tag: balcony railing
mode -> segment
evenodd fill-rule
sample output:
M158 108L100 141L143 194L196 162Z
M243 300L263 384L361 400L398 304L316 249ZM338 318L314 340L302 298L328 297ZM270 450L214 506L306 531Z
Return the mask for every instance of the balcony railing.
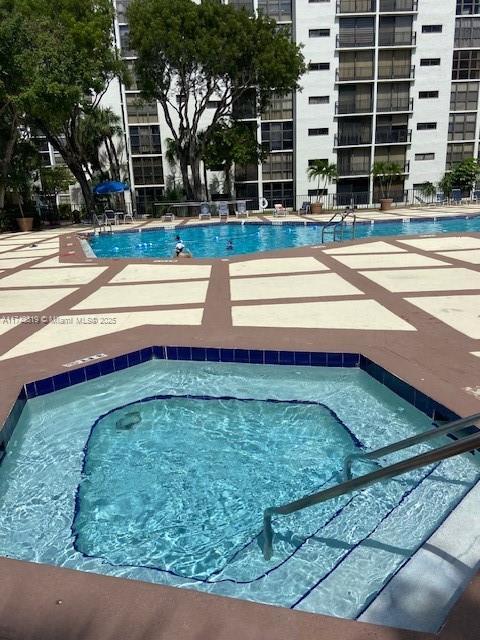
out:
M336 71L336 82L350 81L373 80L374 76L374 72L373 67L357 67L353 68L349 67L344 67L340 66Z
M407 129L393 129L389 127L377 127L375 139L376 144L381 144L410 143L412 134L411 130Z
M372 47L375 46L375 33L371 31L365 33L360 31L353 31L355 32L341 33L337 34L336 41L336 47L340 48Z
M410 162L408 161L402 166L403 169L402 173L404 174L408 174L410 170ZM375 156L374 163L379 162L389 161L389 158L376 157ZM401 161L395 164L397 164L401 165ZM394 158L392 162L395 162Z
M480 48L480 37L473 37L475 36L469 37L455 36L454 44L454 48L459 48L476 49Z
M378 78L387 80L394 79L413 79L415 76L415 65L388 63L390 64L379 63L378 70Z
M380 0L380 4L379 8L380 12L414 12L418 11L418 0Z
M385 97L387 98L378 97L377 102L377 112L392 112L413 111L413 98L406 98L398 96Z
M380 25L379 40L379 46L416 46L416 32L382 32L382 25Z
M371 144L372 140L372 135L370 130L364 131L360 130L358 133L350 132L340 132L334 136L334 147L349 146L353 146Z
M336 8L337 14L354 13L372 13L376 11L376 0L337 0L337 6Z
M348 162L339 162L337 170L339 177L352 176L358 176L363 175L368 176L371 170L370 161L364 161L360 160L357 162L350 163Z
M335 114L345 114L368 113L373 110L373 103L371 98L358 98L355 100L341 100L335 103Z

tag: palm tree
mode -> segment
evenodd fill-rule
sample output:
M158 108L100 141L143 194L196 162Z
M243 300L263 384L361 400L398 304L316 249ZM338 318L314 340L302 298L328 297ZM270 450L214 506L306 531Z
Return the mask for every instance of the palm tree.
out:
M320 187L322 179L323 181L323 185L322 189L326 190L327 186L337 177L337 168L335 164L331 164L326 160L314 160L307 170L307 175L310 180L317 179L317 202L320 202Z
M403 172L403 168L397 163L389 161L378 161L374 163L371 173L375 181L376 179L380 187L381 195L383 200L390 200L391 187L395 178L401 176Z
M109 108L104 109L99 108L86 114L80 121L79 132L80 145L83 152L85 166L90 175L94 172L99 173L102 178L111 178L115 180L121 180L121 166L119 160L115 138L122 138L123 134L120 118ZM102 148L107 156L102 158Z

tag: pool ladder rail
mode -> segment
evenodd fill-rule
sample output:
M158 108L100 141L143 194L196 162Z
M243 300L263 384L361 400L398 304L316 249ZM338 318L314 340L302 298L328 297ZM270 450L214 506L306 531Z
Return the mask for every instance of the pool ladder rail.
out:
M103 227L104 232L107 233L107 225L109 228L111 234L113 232L111 223L106 215L101 218L96 214L92 215L94 234L97 230L101 233Z
M333 229L333 242L337 241L337 230L339 230L339 240L342 241L344 237L344 229L346 224L352 219L352 239L355 239L356 235L356 215L353 208L348 207L342 212L337 211L333 215L323 226L321 240L322 244L324 243L325 233L328 229Z
M351 468L352 460L373 460L443 435L456 432L464 428L474 426L474 423L480 420L480 412L467 417L450 422L444 425L391 444L373 451L347 456L344 462L344 469L345 481L332 487L280 506L273 506L265 509L263 519L263 554L266 561L271 559L273 552L273 538L272 515L286 515L368 486L379 481L392 478L412 470L468 452L473 451L480 447L480 431L477 427L475 433L460 438L454 442L403 460L352 479Z

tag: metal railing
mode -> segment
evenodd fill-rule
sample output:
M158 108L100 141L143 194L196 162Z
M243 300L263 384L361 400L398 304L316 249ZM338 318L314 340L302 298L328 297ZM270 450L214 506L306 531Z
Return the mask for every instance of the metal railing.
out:
M416 32L388 32L382 31L382 25L380 22L379 39L379 46L412 46L412 47L416 45Z
M418 11L418 0L380 0L380 4L379 9L380 13L385 12L414 12Z
M336 9L337 14L352 13L372 13L376 11L376 0L337 0Z
M350 146L365 145L372 144L372 131L361 131L361 130L357 133L351 132L342 132L335 134L334 139L334 147L345 146Z
M335 103L335 114L348 114L365 113L372 112L373 108L373 102L371 98L358 98L355 100L340 100Z
M321 503L326 501L368 486L379 481L392 478L410 471L477 449L480 445L480 432L433 450L423 453L372 472L344 482L329 488L280 506L273 506L265 509L263 517L263 554L266 561L271 558L273 551L273 538L272 515L286 515Z
M411 143L412 131L408 129L394 129L387 127L386 128L378 127L376 130L375 143L378 144Z
M369 80L373 80L374 74L373 66L369 67L365 67L359 66L353 68L349 67L344 67L340 66L340 67L336 69L336 81L339 82L350 81Z
M375 31L369 31L365 33L359 30L346 33L338 33L336 39L336 48L374 47L375 45Z
M383 98L379 96L377 99L377 112L390 112L409 111L413 111L413 98L399 97L391 96Z
M408 64L400 64L390 63L386 64L379 61L378 72L378 79L384 80L395 79L414 79L415 75L415 66Z
M324 243L325 233L331 228L333 232L333 242L337 241L337 230L340 229L340 241L343 241L344 237L344 230L345 226L348 222L348 218L351 217L352 221L352 239L355 239L356 231L356 215L355 215L352 202L351 207L347 207L343 212L335 212L328 222L323 226L321 240L322 244Z
M369 176L371 169L370 161L365 161L367 162L356 164L346 164L338 163L338 177L353 176Z

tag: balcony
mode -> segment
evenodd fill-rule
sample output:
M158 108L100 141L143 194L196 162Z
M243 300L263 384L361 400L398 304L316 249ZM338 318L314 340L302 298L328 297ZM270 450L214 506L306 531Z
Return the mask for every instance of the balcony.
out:
M406 97L400 96L395 96L383 97L379 96L377 100L377 112L408 112L413 110L413 98Z
M371 169L369 160L365 160L359 159L358 161L350 162L339 162L337 166L338 177L355 176L369 176Z
M411 142L411 138L412 134L411 130L407 129L393 129L389 127L378 127L376 131L375 142L377 144L407 144Z
M373 104L372 100L369 96L368 98L358 98L354 100L341 100L335 103L335 113L338 115L347 114L351 114L368 113L373 111Z
M406 12L418 12L418 0L380 0L380 5L379 10L381 14L385 12L389 13Z
M363 32L359 30L355 31L350 31L346 33L338 33L336 39L336 49L346 48L369 47L375 47L375 35L374 31Z
M374 72L373 67L344 67L340 66L336 71L336 81L339 82L366 81L373 80L374 76Z
M380 26L379 39L379 47L389 46L387 47L396 46L416 46L416 32L382 32L382 26Z
M357 132L344 132L340 131L334 138L334 147L343 147L365 145L370 145L372 141L372 135L370 130L360 130Z
M376 0L337 0L337 4L336 9L337 14L343 14L374 13L376 10Z
M388 63L390 64L379 63L378 70L378 80L410 79L414 79L415 75L415 66L408 64L402 64Z

